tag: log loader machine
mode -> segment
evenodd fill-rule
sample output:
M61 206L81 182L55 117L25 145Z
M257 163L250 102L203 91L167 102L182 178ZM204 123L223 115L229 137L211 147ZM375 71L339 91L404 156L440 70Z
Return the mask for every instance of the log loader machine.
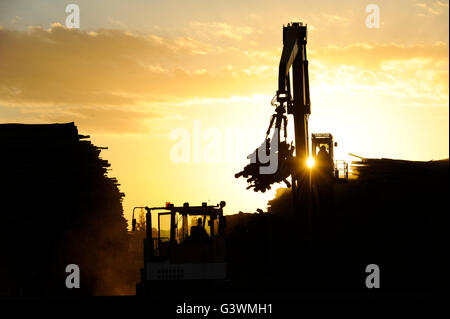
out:
M264 143L248 157L252 162L234 176L238 178L244 176L249 184L248 188L263 192L271 188L272 184L284 181L288 187L292 187L294 211L302 211L309 215L316 209L313 202L315 188L324 181L342 181L348 179L348 164L342 161L334 161L333 148L338 143L333 143L333 136L329 133L312 134L312 149L310 155L310 148L308 128L308 121L311 110L307 53L306 49L307 37L307 26L299 22L295 22L283 27L283 48L279 65L278 82L278 89L271 103L275 108L275 113L271 119ZM317 169L312 169L312 162L320 160L320 150L326 153L329 158L329 164L318 172L319 164ZM264 169L271 164L264 160L264 155L274 153L277 158L278 169L271 173ZM292 115L294 123L294 141L290 145L287 141L287 125L288 119L286 114ZM291 183L287 180L291 175ZM273 136L268 137L273 130ZM280 131L285 131L282 137Z
M191 292L201 289L204 291L226 281L225 247L224 232L226 221L222 211L226 204L223 200L218 205L210 206L203 202L201 206L190 206L188 202L179 207L167 202L164 207L134 207L133 212L133 231L136 224L134 217L134 211L139 208L146 210L146 237L144 241L144 267L141 271L141 280L136 287L136 295L148 295L152 293L162 294L167 293L171 294L178 291ZM152 219L157 217L157 236L153 234ZM167 232L163 231L168 228Z

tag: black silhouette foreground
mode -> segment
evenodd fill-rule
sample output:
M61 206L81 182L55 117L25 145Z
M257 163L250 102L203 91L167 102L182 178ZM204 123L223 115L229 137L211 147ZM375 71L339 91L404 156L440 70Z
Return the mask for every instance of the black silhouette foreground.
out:
M370 293L365 284L365 266L376 263L381 269L381 289L377 293L393 296L445 296L449 291L449 240L448 236L449 214L448 194L449 190L449 160L421 162L386 159L363 159L352 163L353 177L346 183L334 183L333 188L333 200L326 215L313 215L309 220L301 217L306 213L293 209L291 189L278 189L276 198L270 201L267 213L227 215L227 247L229 258L230 275L243 290L256 291L271 291L270 296L287 291L291 293L323 292ZM312 233L304 239L303 233L305 221L312 224Z
M79 135L74 122L65 124L0 124L0 196L1 200L0 237L1 256L0 271L0 296L104 295L116 295L131 291L134 284L133 274L139 272L128 267L128 254L127 223L123 216L122 201L124 194L119 191L116 179L107 177L109 163L99 157L102 148L94 146L85 136ZM65 285L65 267L69 264L77 264L81 271L80 289L67 289Z
M364 159L352 165L353 174L358 177L345 183L333 183L333 202L328 215L311 216L314 227L310 237L303 236L304 212L295 211L292 204L292 192L288 189L280 189L275 199L270 202L267 213L226 215L226 226L224 230L227 285L222 285L219 290L207 290L208 295L232 294L275 296L283 292L294 294L302 292L367 292L365 266L374 263L380 267L382 292L439 294L448 293L448 180L449 160L424 162L405 161L385 159ZM118 190L116 180L106 177L108 163L99 158L100 150L78 134L73 123L57 125L0 125L2 216L0 226L2 256L0 286L1 296L114 295L125 293L134 294L131 289L138 280L135 275L139 270L127 251L129 242L121 205L122 193ZM65 287L65 266L71 263L78 264L82 270L81 289L73 292ZM197 293L205 296L204 288Z

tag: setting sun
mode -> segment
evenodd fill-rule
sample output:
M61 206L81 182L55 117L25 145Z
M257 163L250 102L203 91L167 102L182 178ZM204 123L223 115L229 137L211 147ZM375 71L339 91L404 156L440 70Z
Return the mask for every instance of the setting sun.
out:
M307 161L307 165L309 168L313 168L315 164L315 162L314 158L310 157L309 157Z

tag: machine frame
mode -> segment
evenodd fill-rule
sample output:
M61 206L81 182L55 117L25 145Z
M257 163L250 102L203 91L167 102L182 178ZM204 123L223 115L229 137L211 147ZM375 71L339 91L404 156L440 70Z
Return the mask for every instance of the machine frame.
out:
M227 277L227 270L225 256L225 248L224 231L226 224L226 219L223 214L224 200L217 205L209 206L205 203L200 206L189 206L189 202L177 207L170 203L163 207L134 207L133 212L133 226L134 224L134 210L140 208L146 209L146 237L144 241L144 266L141 270L141 281L137 284L136 291L138 295L148 294L156 290L160 292L166 288L173 287L177 282L179 286L201 287L206 284L210 286L217 282L225 281ZM203 216L203 227L205 227L206 217L209 217L209 239L200 242L190 241L184 235L186 230L182 229L182 240L177 240L177 233L178 227L177 216L181 217L182 221L190 217ZM164 237L161 236L161 229L160 216L170 215L170 233L168 241L163 241ZM157 237L153 237L152 224L152 214L158 213L158 232ZM192 285L193 281L197 283Z

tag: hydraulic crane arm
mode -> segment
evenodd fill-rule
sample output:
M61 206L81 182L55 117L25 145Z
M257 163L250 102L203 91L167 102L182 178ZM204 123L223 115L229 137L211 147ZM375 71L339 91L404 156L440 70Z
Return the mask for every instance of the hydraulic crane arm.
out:
M306 165L309 155L308 118L311 113L309 87L308 64L306 53L307 33L307 27L301 23L292 23L283 27L283 48L279 65L278 88L276 95L277 104L272 103L276 108L266 135L266 144L270 144L270 149L274 152L278 151L278 166L283 168L270 175L261 174L259 161L252 162L245 167L243 171L235 175L236 177L245 176L255 191L270 189L270 185L292 176L292 184L294 205L297 211L309 211L308 207L311 200L311 185L310 172ZM295 138L295 158L290 154L294 151L288 145L286 139L286 112L293 115ZM273 133L278 135L278 139L269 142L267 137L274 123L276 131ZM282 128L285 132L285 140L281 142L279 133ZM292 82L290 75L292 69Z
M282 55L280 61L279 69L278 86L278 90L277 95L286 94L286 98L288 97L287 84L289 80L289 71L297 55L299 50L298 45L296 39L291 39L294 40L284 44Z
M309 85L308 64L306 52L307 34L307 27L302 25L302 23L293 23L283 28L283 49L280 61L279 68L278 82L277 101L281 104L288 101L288 114L294 114L301 113L306 114L310 114L310 102ZM290 87L290 72L291 66L293 71L293 97L291 96ZM294 103L294 109L291 109L289 101Z
M294 122L295 142L295 164L292 169L292 181L294 205L297 210L308 210L310 199L310 173L306 166L306 162L309 156L309 146L308 119L311 112L310 101L309 85L308 64L306 52L307 34L307 27L301 23L293 23L283 27L283 49L279 66L279 76L278 83L277 100L282 107L286 103L287 109L287 113L293 115ZM292 68L292 93L291 86L290 71Z

